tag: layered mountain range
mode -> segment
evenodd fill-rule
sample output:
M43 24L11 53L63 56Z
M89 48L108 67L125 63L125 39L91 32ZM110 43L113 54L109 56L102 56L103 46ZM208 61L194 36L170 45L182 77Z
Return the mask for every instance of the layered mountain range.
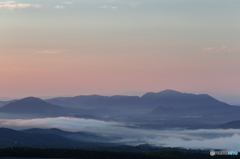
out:
M168 125L172 125L179 126L175 124L180 121L180 127L184 123L195 122L200 124L220 124L240 119L240 107L228 105L228 104L217 100L206 94L197 95L188 93L183 93L172 90L167 90L156 93L147 93L140 97L136 96L109 96L91 95L87 96L65 97L54 98L45 100L33 97L26 98L9 102L0 108L0 112L14 114L40 114L46 116L72 116L79 118L110 121L143 123L144 122L150 122L156 124L162 124L162 120L167 120Z
M187 93L183 93L172 90L166 90L156 93L150 92L145 94L141 97L135 96L109 96L111 97L106 96L92 95L86 96L64 97L54 98L46 100L47 102L58 105L66 107L73 107L94 108L98 107L117 108L121 107L123 110L123 108L138 107L149 107L153 108L154 107L163 105L163 106L180 108L194 106L222 105L227 103L225 103L221 102L206 94L202 94L198 95Z

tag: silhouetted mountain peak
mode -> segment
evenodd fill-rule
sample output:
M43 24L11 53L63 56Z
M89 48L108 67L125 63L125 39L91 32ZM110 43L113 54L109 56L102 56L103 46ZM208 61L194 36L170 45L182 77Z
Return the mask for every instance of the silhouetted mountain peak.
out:
M64 111L64 109L62 107L48 103L39 98L33 97L28 97L10 103L6 105L1 108L0 107L0 111L4 112L13 113L28 113L49 114L56 114L63 113Z
M206 94L202 94L198 95L189 93L182 93L177 91L171 90L166 90L156 93L152 93L154 92L147 93L141 97L142 101L148 101L149 104L157 104L165 106L178 107L199 106L197 105L221 105L226 103L221 102Z
M172 96L179 95L183 94L183 93L176 91L168 89L160 92L155 93L153 92L149 92L143 95L142 98L154 97L163 96Z
M28 104L37 103L46 103L46 102L39 98L33 97L28 97L18 100L14 101L20 103L30 103Z
M171 90L167 89L169 90L165 90L160 92L153 93L155 92L150 92L145 94L140 98L144 99L148 99L150 100L157 99L162 99L162 98L166 99L181 98L187 95L187 93L182 93L177 91ZM193 95L192 93L191 95Z
M182 94L184 93L180 92L174 90L169 89L165 90L158 92L158 94Z

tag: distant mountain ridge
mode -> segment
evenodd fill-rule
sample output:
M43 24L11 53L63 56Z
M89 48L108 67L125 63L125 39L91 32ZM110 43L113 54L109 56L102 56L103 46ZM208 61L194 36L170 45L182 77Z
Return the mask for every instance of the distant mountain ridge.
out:
M24 113L41 114L63 114L65 113L65 109L63 107L48 103L38 98L32 97L28 97L26 98L25 98L11 102L12 103L7 104L0 108L0 112L11 113Z
M0 108L0 112L20 114L29 114L45 116L63 116L76 115L82 118L86 118L86 120L89 116L97 116L93 119L99 119L99 121L103 117L107 120L105 117L110 117L109 119L120 119L126 118L125 116L122 118L121 115L125 114L131 115L127 117L132 119L132 115L129 114L144 114L157 116L162 115L181 116L190 115L195 115L200 116L209 114L220 115L224 112L231 112L229 111L238 112L234 114L236 116L240 110L237 106L231 106L223 102L221 102L208 95L204 94L197 95L188 93L182 93L177 91L171 90L166 90L156 93L150 92L145 94L141 97L135 96L107 96L91 95L87 96L65 97L56 98L44 100L37 98L33 97L29 97L11 102L12 103L7 104ZM117 116L119 115L121 116L114 118L110 118L113 116Z
M141 97L135 96L109 96L111 97L105 96L95 95L83 96L67 97L63 97L48 99L46 101L53 104L60 105L66 107L74 107L97 108L101 107L112 108L119 108L117 107L126 108L141 108L148 107L150 110L159 106L170 107L182 108L183 107L202 106L213 105L222 105L227 103L221 102L206 94L202 94L198 95L187 93L183 93L172 90L167 90L156 93L150 92L145 94Z
M113 105L117 106L128 105L136 105L137 101L138 103L139 97L137 96L123 96L117 95L109 97L109 96L91 95L79 95L81 96L69 97L63 97L48 99L44 101L46 101L53 104L64 106L79 106L79 105L83 106L87 106L89 107L98 105L99 106L106 106Z
M32 97L25 98L20 100L14 101L0 108L0 112L5 112L0 114L4 117L10 113L14 116L18 116L29 117L57 117L61 116L70 117L75 117L85 119L109 121L122 122L146 123L151 122L154 128L163 128L163 126L195 126L199 122L199 126L208 124L209 126L239 119L240 111L240 107L236 106L232 106L217 100L206 94L201 94L197 95L189 93L183 93L172 90L166 90L157 93L149 92L140 97L136 96L104 96L96 95L69 97L51 98L53 99L42 100L38 98ZM166 125L161 125L163 120ZM69 136L76 136L76 134L72 134Z
M219 125L218 128L227 129L240 129L240 120L234 120L236 121L232 121Z

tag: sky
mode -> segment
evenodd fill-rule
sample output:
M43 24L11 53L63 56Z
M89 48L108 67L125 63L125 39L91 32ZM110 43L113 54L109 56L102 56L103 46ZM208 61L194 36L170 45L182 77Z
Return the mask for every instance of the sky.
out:
M119 94L130 91L157 92L166 89L171 89L182 91L199 92L203 91L236 95L240 95L240 8L240 0L116 0L7 0L0 0L0 97L9 97L13 98L31 96L56 96L90 94Z

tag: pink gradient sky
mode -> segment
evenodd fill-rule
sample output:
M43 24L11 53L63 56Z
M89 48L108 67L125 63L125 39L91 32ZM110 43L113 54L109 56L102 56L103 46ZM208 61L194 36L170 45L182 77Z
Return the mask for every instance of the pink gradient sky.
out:
M162 1L151 0L147 1L111 1L70 1L73 3L65 3L65 1L21 0L12 2L15 8L9 8L7 1L1 0L0 5L0 90L0 97L51 96L91 94L119 94L129 91L152 91L156 92L167 89L194 91L204 91L235 94L240 94L240 21L240 8L239 1L226 2L222 0L211 2L205 0L201 1L191 2L184 0L180 3L178 0ZM21 4L29 4L27 8L16 8Z

